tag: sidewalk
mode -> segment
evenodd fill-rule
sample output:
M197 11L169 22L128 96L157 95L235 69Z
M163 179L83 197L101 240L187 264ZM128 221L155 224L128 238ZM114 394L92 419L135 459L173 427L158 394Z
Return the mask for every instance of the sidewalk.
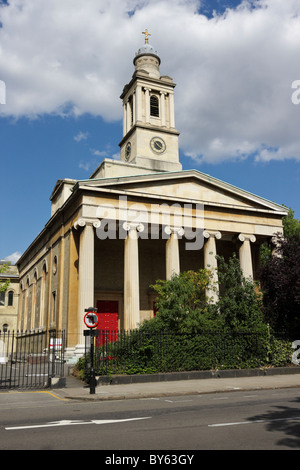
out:
M101 401L106 400L114 400L133 399L167 397L173 396L202 394L235 391L243 391L300 387L300 370L295 370L297 371L279 374L246 376L224 377L176 380L152 382L116 384L110 385L97 385L95 389L95 394L90 394L90 387L85 385L79 380L71 376L66 378L66 386L61 388L56 388L52 391L58 396L65 399Z

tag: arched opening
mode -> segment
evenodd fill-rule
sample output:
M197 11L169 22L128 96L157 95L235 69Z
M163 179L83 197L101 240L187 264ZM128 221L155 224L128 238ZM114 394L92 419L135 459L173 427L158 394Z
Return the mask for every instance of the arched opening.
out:
M157 96L155 95L151 95L150 98L150 115L154 117L159 117L159 100Z

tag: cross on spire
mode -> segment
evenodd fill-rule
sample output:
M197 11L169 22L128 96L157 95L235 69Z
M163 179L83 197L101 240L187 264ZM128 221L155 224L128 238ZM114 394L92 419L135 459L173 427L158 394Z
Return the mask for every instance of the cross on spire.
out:
M145 44L148 44L148 36L152 35L147 31L149 30L145 29L145 31L141 33L144 34L145 34Z

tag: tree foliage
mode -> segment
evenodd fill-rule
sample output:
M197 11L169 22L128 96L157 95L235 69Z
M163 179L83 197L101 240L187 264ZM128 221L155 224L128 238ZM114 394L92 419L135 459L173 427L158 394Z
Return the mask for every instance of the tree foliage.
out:
M289 239L295 236L300 237L300 220L294 217L294 210L283 205L288 211L287 216L283 217L282 221L283 227L283 234L285 238ZM260 257L261 265L263 266L272 259L272 252L270 244L265 244L265 243L261 245L260 252Z
M199 271L187 271L173 276L171 280L158 280L155 285L151 286L157 294L157 303L156 301L157 315L154 320L162 327L171 331L182 332L196 332L202 329L209 329L216 320L215 310L208 303L205 293L206 289L210 282L210 271L201 268Z
M282 221L283 223L283 229L285 238L290 238L296 236L300 237L300 220L294 217L294 212L295 211L290 208L288 208L288 212L287 216L284 217Z
M189 271L174 276L168 281L159 280L153 287L158 295L156 307L158 311L156 321L169 330L185 332L197 332L202 330L233 329L253 330L264 327L261 294L253 282L244 278L237 258L234 254L227 264L222 257L218 257L218 272L220 287L219 299L217 303L211 303L205 294L205 290L212 281L209 270Z
M10 280L5 280L4 282L0 282L0 292L5 292L9 286L10 282ZM6 272L9 265L10 264L4 264L0 266L0 274L4 273Z
M220 293L218 302L216 306L224 322L224 326L230 329L241 329L243 330L260 329L265 327L262 311L262 296L257 284L250 280L246 279L243 275L238 258L233 254L227 264L223 257L218 257L218 274L220 286Z
M294 235L287 238L279 238L276 253L263 267L260 274L261 284L263 291L263 309L266 321L270 323L274 329L296 330L300 331L300 235Z

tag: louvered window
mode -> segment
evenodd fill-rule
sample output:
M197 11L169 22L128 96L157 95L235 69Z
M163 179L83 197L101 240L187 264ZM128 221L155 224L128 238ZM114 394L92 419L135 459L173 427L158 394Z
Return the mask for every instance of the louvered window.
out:
M155 117L159 117L159 100L157 96L155 95L151 95L150 98L150 115Z

